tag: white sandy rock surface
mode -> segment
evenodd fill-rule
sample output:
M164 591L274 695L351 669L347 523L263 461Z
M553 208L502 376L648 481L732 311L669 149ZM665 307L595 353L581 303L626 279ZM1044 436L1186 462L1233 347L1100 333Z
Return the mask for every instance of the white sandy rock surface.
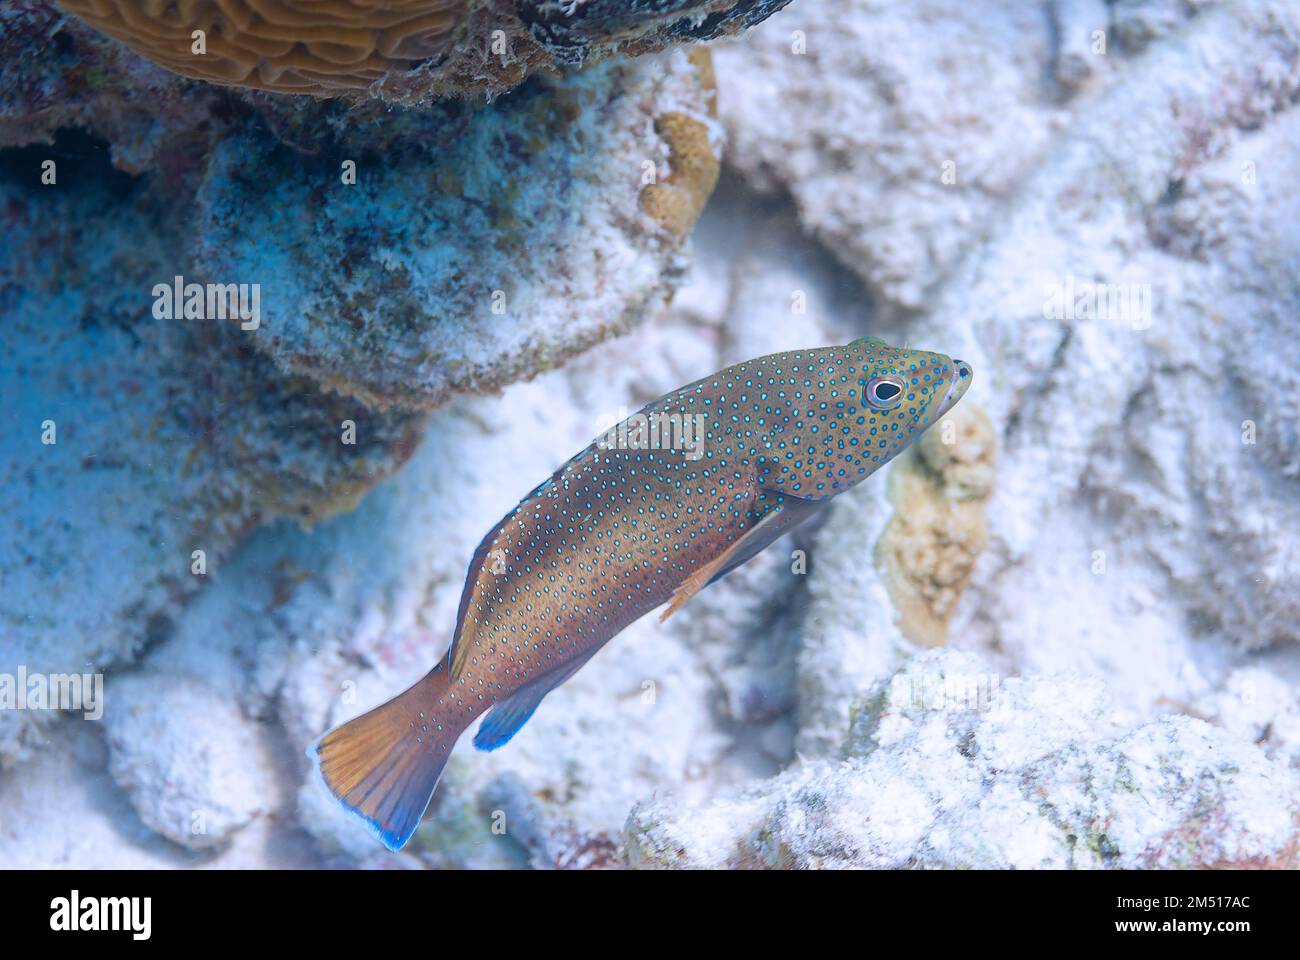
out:
M1296 830L1300 812L1300 775L1228 732L1190 717L1168 717L1135 726L1108 697L1100 680L1068 675L1004 678L978 659L946 649L918 656L859 701L842 756L799 764L771 781L698 808L667 798L641 804L630 813L626 831L629 862L640 867L940 868L1175 868L1297 865Z

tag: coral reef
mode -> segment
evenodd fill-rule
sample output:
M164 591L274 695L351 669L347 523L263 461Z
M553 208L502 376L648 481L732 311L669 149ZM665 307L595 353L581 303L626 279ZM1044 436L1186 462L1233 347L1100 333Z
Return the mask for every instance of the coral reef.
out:
M963 405L987 412L997 453L995 478L983 510L987 544L974 560L966 590L947 599L949 642L989 652L1007 670L1071 668L1106 677L1118 695L1153 713L1210 696L1238 661L1233 647L1274 651L1281 670L1297 636L1297 433L1291 425L1300 381L1279 337L1300 296L1288 263L1300 245L1294 228L1295 192L1279 171L1294 163L1297 47L1295 9L1267 2L1208 8L1151 33L1141 54L1114 57L1087 95L1050 108L1070 114L1037 166L1020 172L1018 189L986 224L955 219L925 227L944 231L943 247L962 252L934 287L924 312L901 317L885 290L884 318L914 343L939 342L971 362L978 376ZM857 559L881 545L882 532L915 522L871 490L838 506L810 568L809 611L800 646L800 751L834 750L852 697L907 657L909 648L887 583ZM744 143L736 103L757 117L774 112L764 96L745 98L741 46L717 50L720 110L736 142ZM783 43L801 8L796 6L758 29L753 45ZM1111 145L1118 129L1141 130L1143 150L1121 151ZM1015 41L1003 49L1043 56L1032 73L1051 65L1053 51ZM791 185L802 220L823 236L820 222ZM733 149L729 157L764 187L750 156ZM921 152L940 143L926 127L910 149ZM1113 12L1131 24L1139 14L1131 4ZM920 207L905 222L931 224ZM906 493L904 462L893 489ZM933 642L911 627L911 639Z
M1297 542L1300 434L1286 422L1300 392L1300 374L1277 343L1282 318L1300 306L1295 274L1283 265L1296 251L1296 194L1276 171L1294 162L1299 51L1294 39L1295 10L1266 3L1233 5L1207 12L1133 64L1128 79L1085 107L973 258L957 269L915 329L916 336L955 335L999 372L979 398L1002 433L997 482L988 508L993 538L987 583L1073 568L1070 605L1089 606L1075 591L1093 588L1115 601L1134 588L1176 593L1186 610L1163 618L1252 648L1295 639L1300 603ZM1121 124L1141 130L1149 149L1130 155L1108 149L1105 135ZM1020 618L996 600L986 611L1002 624L1004 644ZM1060 557L1063 529L1087 531L1070 559ZM1013 643L1042 649L1038 623ZM1062 596L1062 585L1038 581L1032 589ZM1023 588L1001 581L992 591L1016 597ZM1100 289L1108 302L1088 312L1086 300ZM1066 312L1058 295L1074 287L1074 302ZM1129 295L1129 309L1112 298Z
M873 0L799 0L758 29L714 49L718 70L724 81L719 107L733 147L728 158L756 186L790 191L808 228L866 282L882 308L918 309L1049 144L1063 113L1041 80L1051 57L1051 23L1038 6L1022 4L975 4L944 0L884 5Z
M926 307L947 276L985 232L1028 174L1045 161L1059 132L1072 123L1073 112L1121 77L1144 46L1175 31L1204 4L1142 0L1106 3L1101 0L1052 0L1047 17L1039 6L931 0L888 5L869 0L800 0L758 29L714 47L719 71L727 79L720 108L733 148L728 158L756 187L789 191L809 229L867 283L882 310L916 311Z
M427 60L444 57L454 48L458 26L468 19L470 5L464 0L421 0L383 4L316 3L299 4L265 0L219 4L198 2L165 6L131 0L62 0L62 5L88 23L176 73L208 81L290 93L306 92L327 95L336 91L365 90L390 70L405 72Z

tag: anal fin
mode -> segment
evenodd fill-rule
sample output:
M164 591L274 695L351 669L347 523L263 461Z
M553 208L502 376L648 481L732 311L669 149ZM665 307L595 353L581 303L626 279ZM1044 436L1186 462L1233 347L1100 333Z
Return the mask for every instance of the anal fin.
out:
M485 751L492 751L504 745L515 735L530 718L546 695L576 674L601 647L597 646L570 665L558 668L523 686L507 698L494 705L483 720L473 740L475 748Z

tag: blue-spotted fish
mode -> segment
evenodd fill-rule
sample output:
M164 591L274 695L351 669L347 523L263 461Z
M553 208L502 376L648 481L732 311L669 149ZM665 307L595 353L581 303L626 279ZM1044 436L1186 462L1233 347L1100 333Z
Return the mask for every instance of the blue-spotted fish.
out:
M482 750L500 748L520 729L548 693L574 675L605 643L639 617L666 602L664 619L701 589L724 576L892 459L945 414L966 392L973 374L967 364L940 354L893 347L876 338L860 338L847 345L779 353L740 363L667 394L579 453L521 501L485 537L470 562L448 658L401 695L327 733L309 751L327 788L390 849L400 849L415 830L460 733L486 712L473 743Z

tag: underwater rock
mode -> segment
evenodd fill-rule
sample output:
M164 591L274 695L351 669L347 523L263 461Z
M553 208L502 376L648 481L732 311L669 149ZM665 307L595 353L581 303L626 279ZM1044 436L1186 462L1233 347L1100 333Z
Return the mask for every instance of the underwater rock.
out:
M410 455L423 429L423 409L464 389L488 390L531 375L630 325L673 286L683 238L638 209L644 176L678 192L688 213L696 213L713 185L701 153L702 129L712 138L706 56L679 53L594 69L573 80L543 79L490 109L451 104L394 114L303 99L294 106L239 107L227 94L198 94L187 113L152 84L162 73L94 72L101 86L65 103L86 31L75 27L67 55L35 66L59 81L0 95L1 131L9 144L0 169L4 205L0 400L6 405L0 436L7 454L0 574L11 587L0 600L0 645L6 661L46 672L101 670L130 662L142 646L158 641L189 597L216 577L222 560L253 528L284 515L308 524L354 506L367 489ZM155 287L171 288L177 276L188 283L257 285L261 298L257 323L183 316L182 299L160 310ZM0 715L0 761L22 754L25 731L48 715L7 711ZM2 46L41 28L40 5L24 4L5 25ZM295 327L277 320L295 294L325 301ZM656 116L701 117L680 142L653 130ZM56 128L92 116L92 128L121 142ZM358 184L340 182L340 156L357 158ZM292 223L254 238L272 214ZM507 291L506 312L494 315L492 290ZM155 92L160 100L153 126L144 120ZM56 21L43 24L58 35L71 28ZM264 167L240 167L240 151ZM48 162L55 182L40 180Z
M713 47L720 80L719 108L730 142L729 160L751 182L764 189L786 189L796 200L802 221L843 263L862 277L882 307L922 308L932 290L1049 143L1058 106L1046 101L1042 76L1052 54L1051 24L1039 7L1021 4L973 4L959 0L926 0L903 4L882 4L869 0L801 0L742 37Z
M937 286L929 309L901 323L909 343L937 343L972 363L977 377L962 407L986 412L997 452L996 474L983 510L987 547L959 552L970 578L961 594L944 599L947 642L990 654L1004 672L1073 670L1106 678L1116 697L1152 717L1204 701L1251 650L1295 644L1300 616L1300 476L1300 371L1290 359L1288 318L1300 311L1294 263L1300 252L1296 193L1284 171L1298 163L1296 8L1264 2L1205 10L1126 65L1127 79L1087 101L1016 195L1001 208L977 247ZM905 530L912 518L874 489L833 508L810 556L809 608L799 648L800 753L809 756L835 748L854 693L877 681L912 652L905 602L863 558L886 546L885 530ZM1109 145L1118 129L1141 130L1143 150L1117 151ZM901 460L892 478L902 482L910 463Z
M1100 681L1067 675L1000 678L976 657L938 649L916 657L857 704L842 758L804 763L761 785L698 807L668 798L639 804L629 815L626 831L628 861L638 867L1120 868L1296 867L1300 827L1300 774L1231 734L1190 717L1168 717L1133 727L1109 699Z
M310 382L284 378L246 342L237 323L154 316L154 287L189 269L177 257L184 210L140 201L153 184L112 170L98 141L65 135L55 145L8 152L0 169L0 319L0 449L5 450L0 501L0 662L44 673L92 673L130 660L139 648L158 638L185 599L218 576L221 560L251 527L280 515L310 522L351 507L365 489L410 455L421 418L405 413L376 413L350 399L320 394ZM51 713L0 710L0 761L9 762L21 751L24 731ZM40 185L42 162L51 155L58 158L58 181ZM350 421L356 443L344 440Z
M645 54L679 43L712 39L761 21L790 0L582 0L564 5L545 0L399 0L382 5L313 0L205 0L168 6L146 0L60 0L63 6L90 24L171 71L200 80L276 92L361 98L367 95L406 102L456 95L501 93L538 71L553 71L565 65L595 63L617 54Z
M1124 436L1133 442L1127 457L1148 459L1170 496L1157 503L1111 468L1098 481L1114 477L1117 496L1144 530L1159 528L1166 536L1151 536L1152 548L1186 596L1192 609L1216 622L1238 644L1250 648L1300 640L1300 450L1300 370L1285 345L1300 302L1296 265L1300 260L1300 199L1284 171L1300 161L1300 111L1294 107L1258 133L1251 117L1240 118L1246 129L1237 145L1194 170L1182 181L1182 196L1152 211L1151 228L1156 247L1178 259L1185 287L1169 291L1165 335L1178 345L1169 353L1181 361L1185 345L1198 339L1203 347L1196 376L1152 376L1154 391L1135 399L1136 412L1125 424ZM1292 47L1290 90L1278 91L1294 104L1300 92L1294 69L1300 62L1300 49ZM1163 428L1137 437L1138 418L1150 413ZM1217 389L1228 393L1217 405L1204 402ZM1265 75L1266 92L1277 79Z
M45 746L17 771L0 771L0 869L48 870L57 868L174 869L199 866L224 869L319 868L321 860L302 831L283 829L284 820L262 815L233 833L224 844L198 850L175 844L146 826L108 771L108 752L101 724L66 717L44 728ZM222 736L214 733L218 745Z
M1293 532L1300 527L1300 371L1289 359L1288 320L1300 307L1293 263L1300 254L1299 201L1284 170L1297 162L1300 87L1297 9L1264 2L1226 6L1200 13L1186 30L1152 46L1128 76L1087 109L1006 211L977 256L962 264L913 328L915 337L940 340L995 376L974 382L970 399L985 407L999 435L998 479L988 505L990 544L970 589L968 626L1027 667L1086 663L1144 689L1148 704L1160 696L1186 701L1205 693L1217 653L1189 639L1198 635L1253 649L1300 639L1300 550ZM1146 150L1117 153L1105 144L1117 124L1142 131Z
M798 728L794 747L801 756L814 756L838 749L851 704L861 691L903 663L916 650L901 631L882 569L875 562L880 541L892 519L893 507L889 497L887 474L882 483L864 483L854 490L851 498L841 498L828 507L828 516L808 551L807 610L802 624L797 651Z
M113 702L113 709L105 714L106 737L110 748L109 770L148 828L176 843L196 850L225 844L233 833L266 812L274 781L271 763L236 703L201 680L182 675L141 672L111 679L105 696Z
M36 0L25 0L0 25L0 54L14 57L18 82L0 92L0 145L47 147L29 161L53 160L66 127L84 127L107 142L116 169L147 176L141 194L187 219L170 245L196 279L263 284L267 323L255 340L286 371L311 377L333 390L383 405L425 408L464 388L487 390L539 372L640 319L645 307L669 292L681 267L680 246L716 182L722 131L713 120L714 82L707 51L677 52L537 80L488 107L456 102L403 111L375 101L357 105L301 98L239 95L170 77L154 67L134 69L104 40ZM47 35L57 39L55 56L34 57L31 46ZM354 377L347 372L340 352L361 354ZM244 275L199 276L208 268Z
M219 144L199 199L200 258L211 275L264 283L264 321L250 339L286 373L311 377L326 387L376 407L431 408L457 392L491 390L546 369L639 320L648 304L669 292L680 245L717 179L718 129L710 117L713 93L707 55L676 52L622 64L608 63L559 80L538 80L487 109L447 103L405 118L411 129L380 155L356 131L308 156L255 134L231 137Z
M1111 18L1120 18L1129 36L1151 0L1108 7L1102 0L1052 0L1049 17L1035 4L972 4L963 0L927 0L888 5L869 0L801 0L741 37L713 45L720 81L720 114L729 134L729 161L756 187L790 192L808 229L866 282L882 310L921 311L953 268L979 241L1026 177L1044 158L1073 113L1127 68L1133 48L1116 42ZM1178 22L1186 20L1188 4L1171 2L1160 7L1182 7Z

